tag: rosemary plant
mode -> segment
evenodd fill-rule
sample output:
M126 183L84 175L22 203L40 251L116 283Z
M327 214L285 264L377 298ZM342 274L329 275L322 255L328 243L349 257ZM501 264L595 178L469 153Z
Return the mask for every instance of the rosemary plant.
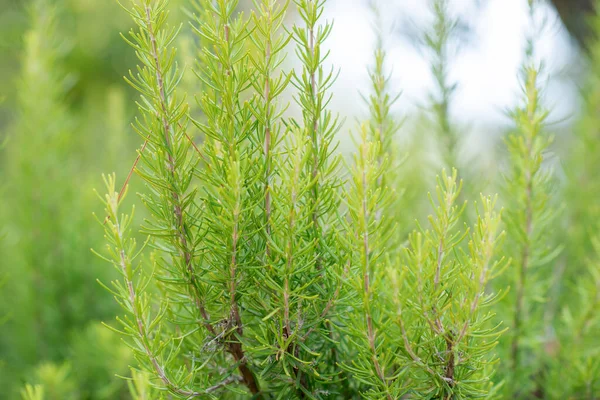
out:
M399 96L390 96L389 79L385 71L386 53L383 46L380 9L373 3L377 32L376 48L374 54L375 65L369 73L371 84L371 92L363 98L369 107L370 119L360 127L356 152L350 170L350 184L343 197L348 211L345 242L348 249L347 294L353 301L353 312L344 316L344 331L350 343L349 349L357 349L341 366L358 383L357 388L365 398L400 398L405 391L404 381L400 379L402 362L394 353L394 333L386 332L392 324L385 305L390 303L389 291L385 286L388 271L398 259L400 246L397 209L399 202L398 186L400 182L398 171L400 163L396 140L400 124L392 115L391 108Z
M475 398L489 396L493 391L491 379L493 370L489 366L496 361L493 350L501 333L499 326L489 326L493 314L490 307L498 297L498 293L487 293L486 288L490 281L501 273L506 266L505 260L494 255L503 234L499 231L500 215L494 211L496 199L482 196L481 208L477 207L477 220L471 232L459 228L460 215L465 206L456 204L462 184L457 181L457 174L454 170L451 176L443 175L438 184L436 194L437 206L431 198L435 213L429 219L431 228L427 230L421 229L410 236L406 257L406 267L393 275L397 313L396 321L401 333L401 349L410 362L409 374L413 383L411 391L419 398ZM466 249L460 244L468 237L468 245Z
M582 116L573 130L573 139L570 145L562 163L567 180L562 194L568 205L566 212L566 230L563 239L567 244L566 252L562 255L563 264L568 264L562 275L563 287L567 287L575 284L586 269L586 260L596 257L592 239L596 236L595 225L590 226L590 221L596 221L600 216L600 208L595 200L600 192L600 183L595 179L596 173L597 158L600 153L597 125L598 121L597 109L600 104L600 95L598 89L600 85L600 71L597 64L600 59L600 42L596 40L589 43L589 69L582 89L583 105ZM589 21L595 32L600 32L600 18L596 16ZM570 297L571 290L564 290L565 296Z
M121 275L110 288L126 315L118 320L138 363L130 387L132 398L279 398L458 399L535 396L545 384L543 396L581 394L593 398L596 389L598 320L593 313L598 285L597 260L589 263L587 279L555 325L562 348L551 354L539 339L546 334L543 298L548 292L547 269L558 255L547 235L556 220L551 204L553 177L542 161L551 142L543 127L548 113L540 106L538 72L531 51L523 69L523 104L512 113L517 128L507 141L511 168L506 180L506 219L496 210L497 196L481 196L472 205L474 221L469 229L462 216L472 194L463 192L456 168L438 179L428 224L412 224L401 195L406 176L399 172L400 160L396 138L401 124L392 114L393 101L382 37L379 30L371 77L371 92L364 97L371 115L359 128L356 152L346 171L336 150L340 120L329 108L336 71L327 67L325 45L333 24L322 20L325 0L255 0L250 14L240 13L237 0L195 0L192 27L196 39L186 42L185 60L196 54L195 83L178 66L175 47L180 28L168 26L169 0L133 0L125 6L137 27L126 40L135 50L141 66L126 79L141 95L135 129L143 141L133 168L146 184L139 196L149 215L140 229L147 238L142 247L135 243L136 219L121 211L130 178L119 189L114 175L106 177L105 216L99 218L109 242L103 256ZM448 45L458 22L450 17L448 1L431 1L437 23L425 40L436 56L432 70L441 93L434 101L445 163L452 168L458 161L458 134L448 115L454 86L448 80ZM579 365L562 388L543 381L559 374L558 363L550 359L553 353L561 362ZM287 116L286 93L291 91L301 113L295 118ZM300 67L287 71L284 61L292 45ZM287 29L286 14L295 5L300 22ZM195 105L189 106L184 89L195 90ZM46 388L30 386L26 391L32 399ZM402 232L413 231L404 244Z
M450 113L450 106L457 87L457 83L452 82L449 75L450 55L452 47L451 41L456 38L456 34L459 27L459 20L450 14L450 0L429 0L428 4L434 18L432 26L424 34L422 41L430 54L431 60L430 66L436 89L429 95L432 108L435 118L435 131L437 135L437 142L441 145L440 149L443 163L448 169L457 166L460 141L458 129L452 123Z
M395 116L392 109L402 93L393 94L390 83L391 75L387 70L387 53L384 47L384 23L378 3L372 2L371 7L374 17L374 29L376 33L376 44L373 56L374 64L369 72L371 86L369 95L363 97L368 107L370 116L368 123L368 142L379 143L376 158L377 164L381 167L386 164L376 183L378 187L390 192L390 201L384 206L379 206L375 216L379 219L392 219L395 223L405 222L398 215L398 210L402 207L401 198L403 193L402 180L400 170L403 161L397 141L399 132L403 122ZM397 242L389 242L386 249L391 250L398 247L400 237L397 233L392 239Z
M574 129L574 139L564 163L567 180L563 193L566 204L566 227L560 237L567 247L557 263L560 268L557 281L559 290L554 301L558 303L557 322L555 323L557 340L551 350L552 361L549 365L544 382L548 397L592 399L597 397L600 390L600 368L597 361L599 326L597 309L600 298L600 280L598 274L600 270L597 221L599 209L595 200L600 189L595 173L598 153L597 109L600 99L597 91L599 83L598 64L600 47L597 39L589 44L590 64L586 84L583 88L583 116ZM595 32L600 32L600 18L596 15L588 22Z
M143 227L155 252L153 258L157 272L151 276L134 274L135 244L126 232L131 219L119 220L118 209L126 190L115 193L114 178L108 179L107 216L105 227L112 246L109 258L123 274L123 283L115 283L114 292L132 316L124 322L124 332L133 338L132 346L141 366L153 376L155 384L182 398L205 396L223 392L246 393L261 397L273 392L283 395L320 396L331 381L335 355L332 326L328 319L339 292L339 253L336 239L338 164L333 137L338 124L326 108L328 88L334 77L322 74L322 56L319 50L331 27L316 24L324 4L300 1L297 5L307 27L296 27L292 30L305 66L294 78L304 120L284 122L278 99L293 75L281 72L282 52L291 37L281 29L288 3L256 2L258 13L249 18L236 13L237 1L198 1L194 27L202 45L197 75L205 89L196 99L204 119L194 122L206 140L198 148L188 133L188 118L186 99L178 97L176 86L180 79L172 46L178 30L167 28L167 1L133 2L129 11L140 30L129 39L143 66L127 80L141 93L140 111L143 117L135 125L144 141L137 170L150 190L141 197L153 217ZM155 301L146 288L152 276L156 276L162 296ZM289 139L280 138L285 129Z
M349 264L350 268L349 284L355 301L354 313L350 314L346 323L351 342L357 353L352 360L343 366L354 378L366 386L362 394L367 398L399 398L403 393L403 381L398 379L397 362L393 349L392 333L387 329L390 325L390 317L382 305L386 304L388 291L385 287L386 274L390 264L390 258L386 246L395 234L393 219L383 217L381 212L390 200L390 191L378 184L387 166L379 161L380 151L380 141L368 141L368 129L363 127L359 146L352 169L352 185L345 197L347 202L349 218L347 245L350 250Z
M511 287L511 291L498 309L500 317L510 322L509 341L505 341L500 352L502 377L507 380L505 396L529 398L538 388L544 357L534 356L543 354L542 346L546 335L543 316L545 308L543 304L550 285L552 273L552 263L561 250L551 242L550 229L555 220L557 208L552 206L554 179L550 168L542 164L553 139L545 131L544 124L548 114L541 104L539 81L540 69L534 60L534 48L532 38L528 45L527 56L522 69L522 103L512 114L517 129L506 141L511 164L505 185L506 201L506 225L509 239L505 251L506 256L512 259L512 264L506 276L506 284ZM535 3L530 1L532 20L535 9Z
M311 202L309 206L312 210L312 237L317 247L318 258L316 260L316 269L330 270L329 265L340 262L336 258L330 259L331 253L327 250L332 244L328 242L333 239L332 230L327 228L336 225L332 221L336 216L339 200L337 200L336 189L340 185L337 170L341 159L335 152L338 143L333 139L340 126L339 118L326 109L332 95L328 91L336 79L333 69L328 72L324 70L324 62L328 54L323 49L323 44L331 32L333 26L330 22L321 25L319 21L324 9L325 0L297 0L297 8L304 25L292 27L293 39L296 43L296 52L302 65L302 72L294 75L292 82L298 91L296 99L302 110L303 121L293 123L303 127L306 136L310 137L310 173L314 182L311 192ZM325 279L324 284L330 283Z
M597 234L591 238L596 255L587 262L576 285L567 287L569 295L573 297L569 304L563 308L557 330L558 343L553 350L551 355L555 360L548 366L548 372L544 374L544 391L548 398L567 398L596 399L600 390L600 364L599 360L600 348L597 338L600 334L600 318L597 312L600 302L600 241Z

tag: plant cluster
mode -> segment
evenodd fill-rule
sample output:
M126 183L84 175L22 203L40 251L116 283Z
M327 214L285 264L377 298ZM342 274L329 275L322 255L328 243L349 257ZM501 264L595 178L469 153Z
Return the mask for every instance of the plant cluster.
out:
M2 293L0 347L1 397L29 400L99 399L292 398L329 399L458 399L487 398L598 399L600 391L600 245L597 166L600 44L590 43L590 73L584 90L582 119L575 127L569 154L562 154L551 133L554 114L543 105L546 71L536 52L537 1L529 0L531 32L520 73L521 97L509 114L514 126L504 139L504 162L483 172L465 158L465 129L452 118L456 85L450 71L462 24L448 0L428 0L433 23L418 35L429 60L434 86L424 107L429 124L415 139L404 140L411 129L394 110L400 95L393 90L381 3L371 1L376 37L367 93L361 94L368 112L350 132L331 106L338 71L329 62L332 21L325 20L327 0L123 0L121 15L104 24L94 23L92 16L112 14L110 4L71 0L58 9L52 0L32 0L20 76L15 88L15 121L2 137L0 228ZM106 83L135 54L139 64L125 79L137 97L138 114L132 125L139 138L137 157L125 157L129 91ZM103 162L127 174L105 175L104 211L96 217L106 236L102 251L89 224L90 189ZM127 15L136 27L123 39L134 51L126 56L121 47L109 45ZM346 158L337 144L353 140L354 154ZM128 191L135 191L142 207L132 208ZM97 322L119 315L110 330ZM600 16L590 23L600 33Z
M365 97L371 116L357 128L355 158L344 163L335 149L340 120L328 109L335 72L326 70L324 44L333 26L321 20L325 1L301 0L294 2L302 23L283 28L288 2L256 1L250 17L236 12L237 0L197 1L192 26L198 37L197 77L203 90L195 96L199 112L193 112L178 86L182 75L173 44L179 31L168 26L168 0L145 0L126 7L137 26L127 40L135 50L141 66L126 79L141 93L140 116L134 126L144 142L134 168L147 186L139 197L151 215L141 228L148 238L141 247L131 235L133 217L119 210L127 187L117 190L115 176L106 177L105 218L101 218L109 245L103 256L122 274L110 289L127 313L118 330L127 337L141 369L150 376L150 384L179 398L252 396L256 398L464 398L495 397L503 388L494 377L505 346L498 345L509 321L496 319L504 312L512 316L512 372L524 379L523 328L537 288L526 282L532 265L551 262L556 252L545 253L544 235L549 192L544 188L549 176L540 166L548 140L542 129L545 113L539 109L535 66L525 66L524 106L514 111L517 133L508 139L512 170L506 182L515 204L506 202L508 219L502 222L496 196L483 196L471 206L476 217L471 228L466 227L461 216L466 206L456 170L442 172L431 200L432 215L404 239L400 229L402 200L400 161L395 140L400 125L390 110L396 98L389 91L382 40L378 40L371 72L372 92ZM428 36L430 45L443 55L448 32L446 2L434 2L438 41ZM288 43L293 43L301 68L287 72L284 61ZM298 118L288 116L282 94L290 90L300 111ZM450 139L447 106L438 112L442 134ZM506 305L508 283L516 285L516 299ZM527 390L514 381L504 386L517 395ZM446 73L434 67L444 88ZM190 136L190 125L196 126L200 138ZM513 245L504 245L505 226ZM497 279L508 268L508 277ZM449 154L456 152L454 139Z

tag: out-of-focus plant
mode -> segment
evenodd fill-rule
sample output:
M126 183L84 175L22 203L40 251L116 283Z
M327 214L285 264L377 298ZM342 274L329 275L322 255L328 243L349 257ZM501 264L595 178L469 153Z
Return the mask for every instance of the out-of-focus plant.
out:
M458 250L466 231L454 231L459 213L454 204L459 190L455 175L444 177L431 230L414 235L404 268L395 228L397 211L389 206L395 193L397 157L393 147L398 124L389 116L392 99L387 90L381 45L376 52L369 120L363 127L350 185L342 193L334 137L339 123L327 108L333 75L324 72L322 45L331 32L331 24L319 25L324 1L299 0L296 4L304 26L294 26L291 31L302 67L294 76L278 71L288 37L281 29L286 5L267 0L255 4L258 13L250 20L235 14L236 1L200 2L194 28L202 43L198 75L205 89L197 98L204 117L196 124L206 141L198 148L188 133L188 106L177 87L180 76L172 46L179 30L167 26L168 0L144 0L127 7L138 28L129 38L142 65L128 80L141 94L140 117L135 126L144 141L136 169L148 187L140 196L152 216L143 228L154 251L155 272L149 275L137 259L143 251L131 236L132 217L118 212L125 192L116 188L115 177L107 177L106 218L100 218L109 243L104 257L122 274L111 289L129 316L120 321L140 366L153 384L179 398L247 396L291 398L322 398L332 395L395 399L405 394L466 397L490 393L489 365L499 329L484 326L490 318L487 308L495 295L483 293L489 280L502 269L503 261L495 261L499 219L492 199L483 198L483 210L466 249ZM279 96L291 77L302 113L302 120L283 120ZM416 285L399 278L410 274L432 290L418 307L403 292ZM422 343L417 335L429 326L430 339ZM413 255L425 245L423 260ZM149 289L154 281L161 287L159 293ZM394 287L383 285L390 278Z
M77 390L77 386L72 376L72 367L67 363L59 365L51 363L44 363L36 367L32 372L31 383L26 384L21 393L23 400L75 400L81 398Z
M165 398L164 393L159 392L152 384L150 380L150 374L135 369L131 369L131 379L127 383L131 400L161 400Z
M461 228L459 221L465 205L456 204L461 188L454 171L451 176L441 175L436 191L436 202L432 199L435 214L429 217L430 229L419 229L410 236L405 268L393 272L394 302L397 310L396 323L399 327L401 341L399 347L409 362L408 379L410 391L417 398L467 398L490 397L497 390L493 385L493 365L497 360L493 352L501 333L499 325L489 325L494 314L492 308L499 294L486 291L488 284L506 268L506 260L495 255L503 234L500 230L500 216L495 210L495 198L481 196L481 205L475 208L477 219L471 231ZM468 237L466 247L462 242Z
M65 75L60 72L58 61L60 42L54 33L56 23L54 7L44 1L36 1L31 9L32 28L25 37L26 49L19 93L20 122L12 131L3 158L3 169L7 182L4 188L7 194L0 204L7 234L5 255L2 262L2 269L10 278L12 282L5 295L20 299L20 315L5 329L13 333L1 335L3 354L14 370L19 371L34 360L57 357L64 350L65 318L78 317L69 311L71 301L62 295L70 280L76 279L77 271L71 268L77 249L71 250L70 244L55 240L57 236L63 235L67 227L60 223L68 221L63 214L67 211L59 205L72 202L73 187L56 183L72 180L65 175L68 169L58 168L61 163L68 163L71 157L60 157L69 151L69 138L75 134L75 127L63 100ZM59 309L44 308L47 302L61 305ZM72 291L94 286L81 281L83 286ZM31 190L24 190L24 185L30 185ZM45 339L37 341L37 334Z
M451 121L450 107L458 84L450 79L450 71L451 53L454 45L453 41L457 38L457 31L460 27L458 19L450 13L450 0L428 0L429 8L433 15L433 24L424 32L422 40L423 45L428 51L431 60L430 65L431 71L435 84L435 88L429 96L429 100L434 117L434 130L437 141L440 145L440 152L443 163L448 169L456 166L459 161L459 153L461 142L459 136L461 132Z
M582 115L573 131L574 135L568 146L569 151L562 163L565 170L566 182L563 194L568 205L566 212L567 226L564 238L568 245L563 257L568 267L564 267L563 286L574 285L585 269L586 260L594 257L593 239L596 234L594 225L589 222L600 219L600 206L596 200L600 194L600 180L596 179L597 175L597 166L600 161L600 136L597 128L600 120L596 111L600 105L600 40L588 42L589 54L589 68L585 83L582 87L583 106ZM594 32L600 33L600 16L595 16L589 20L589 25L593 27Z
M389 316L380 305L389 300L383 286L387 278L387 266L398 259L402 237L398 226L402 218L396 211L401 204L400 173L401 160L398 145L398 133L401 123L393 116L392 107L399 95L391 95L382 31L383 27L379 4L371 3L375 19L374 24L377 34L374 55L374 63L369 72L371 86L369 92L363 96L369 110L369 119L360 126L356 142L357 147L350 170L351 176L350 183L344 194L344 203L348 210L346 237L341 237L349 251L345 275L347 296L353 300L347 304L353 312L342 314L344 336L349 344L342 348L346 353L340 366L346 372L351 384L369 398L396 398L402 395L405 389L403 380L395 376L398 363L392 352L386 350L393 344L388 334L380 334L381 328L390 324Z
M567 305L563 307L559 320L556 324L558 341L551 355L553 362L548 366L548 371L544 376L544 392L548 398L585 399L596 399L600 390L600 345L597 340L600 335L600 316L597 311L600 306L600 240L597 234L591 238L596 255L589 259L578 280L572 285L567 286L566 289L572 298Z
M511 113L516 127L514 132L506 140L509 155L510 165L504 189L506 205L506 227L509 239L504 254L513 261L503 282L512 288L498 308L498 316L510 326L509 334L499 350L500 358L500 378L506 380L504 395L513 398L530 398L544 389L541 384L545 366L544 346L548 341L544 316L553 274L553 264L561 248L552 242L551 228L557 221L558 208L553 201L556 184L551 167L542 163L548 154L552 139L545 128L548 111L543 108L540 92L540 68L534 58L534 40L530 38L522 71L522 103ZM530 1L530 10L532 22L535 11L535 1Z
M1 243L3 256L0 262L0 274L11 283L2 288L1 314L9 319L0 333L0 353L3 361L0 380L4 386L3 396L9 399L16 398L22 381L32 382L30 371L46 362L60 365L71 356L72 340L92 319L109 317L116 310L105 291L94 282L96 278L110 279L113 273L88 251L96 237L90 229L93 220L87 211L93 198L89 178L95 160L84 155L84 151L93 140L80 132L82 122L69 106L67 99L72 80L64 68L64 41L58 30L60 11L50 0L35 0L29 7L31 27L25 36L21 75L18 82L17 116L7 132L7 143L2 149L1 171L3 180L0 204L0 222L4 239ZM114 380L114 364L100 375L75 384L105 385ZM114 348L106 346L102 358L111 359ZM89 388L77 387L78 393L88 393ZM45 384L42 388L47 398L50 390ZM89 365L82 365L79 371L86 370Z
M404 363L395 358L393 342L394 333L390 331L391 320L385 306L389 301L386 296L389 292L384 286L387 279L386 273L397 257L391 258L389 254L397 250L392 244L390 252L387 247L396 235L394 219L385 213L391 201L391 190L378 184L385 175L388 159L381 160L380 140L378 136L369 140L368 129L363 127L351 171L351 184L345 195L348 209L347 246L349 250L348 271L348 291L353 301L349 302L352 312L344 316L347 334L350 338L350 348L357 352L342 367L356 380L366 387L361 391L365 397L376 399L382 398L393 399L401 397L405 390L405 382L400 378Z
M371 85L370 90L363 98L369 108L369 119L367 125L368 136L366 140L373 143L380 143L377 146L376 163L383 168L381 174L377 179L376 183L378 187L386 188L390 193L390 202L384 207L378 207L377 218L384 218L392 220L391 224L399 224L407 221L396 211L404 205L401 201L403 192L402 181L404 177L400 172L404 158L400 150L398 137L403 121L395 115L393 108L402 92L394 93L390 83L391 75L389 68L384 40L384 24L379 3L372 2L371 7L374 17L373 23L376 34L375 50L373 56L374 62L369 71L369 76ZM389 249L398 247L400 237L397 232L388 245ZM397 225L394 229L398 229Z
M600 48L597 34L600 30L600 19L597 15L589 20L589 26L596 34L595 40L591 35L585 43L589 54L589 68L585 83L582 87L583 107L582 115L575 128L569 151L562 164L565 170L566 181L562 195L566 204L564 228L558 236L564 242L565 248L558 262L555 283L555 293L551 300L555 303L551 320L557 336L550 349L548 370L544 375L543 387L549 398L570 398L595 399L600 391L600 366L598 362L599 343L596 338L600 335L597 309L600 298L600 270L597 220L600 216L600 209L596 200L600 192L600 182L597 178L598 144L598 126L600 122L596 111L600 101L598 90L600 83L598 65L600 58Z
M133 361L128 347L124 344L119 336L98 322L92 322L80 332L76 333L71 341L68 357L69 361L72 366L72 376L78 386L80 398L103 400L109 400L125 397L127 383L119 377L127 376L129 372L129 365Z

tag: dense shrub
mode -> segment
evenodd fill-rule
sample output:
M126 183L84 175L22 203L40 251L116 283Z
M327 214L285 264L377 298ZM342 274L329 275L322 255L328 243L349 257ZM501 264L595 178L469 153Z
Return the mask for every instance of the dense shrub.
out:
M453 118L460 83L452 80L454 51L463 36L464 22L452 12L450 0L427 0L432 21L417 29L416 41L430 65L433 87L417 115L397 115L395 103L401 96L390 84L393 69L386 52L385 1L370 1L376 45L367 71L371 86L362 94L364 115L345 108L338 117L332 106L337 69L328 62L333 21L324 20L326 0L127 0L121 2L80 0L0 0L0 72L9 78L0 81L0 368L1 398L33 400L222 398L425 399L499 398L600 399L600 234L598 230L600 183L597 175L600 43L588 39L589 64L583 87L581 115L569 136L553 140L555 113L545 105L543 94L548 74L536 50L540 6L531 0L528 39L519 76L522 90L508 114L513 126L492 152L469 153L469 128ZM92 218L99 173L110 168L119 174L105 176L104 211ZM136 27L120 41L119 35L130 23ZM598 16L589 25L600 33ZM131 67L124 82L119 77Z
M598 248L596 239L587 240L579 272L568 271L570 285L562 285L562 249L552 229L563 222L561 190L547 157L552 141L541 96L540 68L532 35L522 67L522 100L511 113L515 129L506 139L507 167L492 184L502 196L475 195L488 186L459 171L459 132L448 111L455 86L447 81L448 42L458 23L450 17L446 0L431 1L435 22L423 39L434 55L432 68L441 96L432 96L433 131L442 164L452 169L442 170L430 199L431 215L413 226L404 214L420 209L402 196L403 188L414 183L408 178L396 137L402 126L390 111L395 97L389 90L381 34L370 73L373 89L365 97L371 115L352 133L357 147L353 159L345 162L336 150L338 140L347 140L339 119L328 108L335 73L325 68L325 44L333 25L321 19L325 0L296 0L300 23L284 27L287 2L257 0L249 17L237 12L237 0L197 1L191 25L197 36L197 76L200 82L193 106L179 85L182 74L174 45L179 29L168 27L169 2L144 0L125 6L138 27L127 39L136 52L141 66L126 79L141 95L135 128L143 142L134 169L146 184L139 197L150 215L140 228L148 237L141 246L130 234L138 229L132 217L119 211L128 183L117 189L115 176L107 176L106 218L99 218L109 240L104 256L122 275L110 288L126 313L120 327L150 385L179 398L414 398L447 399L470 398L596 398L598 390L598 256L584 262ZM573 217L564 222L584 236L590 235L588 223ZM291 91L301 113L289 117L284 93ZM283 61L287 53L296 54L300 67L289 71ZM588 174L587 166L573 164L573 174ZM530 1L533 28L536 4Z

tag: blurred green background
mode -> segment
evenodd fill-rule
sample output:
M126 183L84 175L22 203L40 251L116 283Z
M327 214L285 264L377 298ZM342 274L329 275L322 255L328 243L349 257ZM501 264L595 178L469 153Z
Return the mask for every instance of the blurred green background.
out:
M41 383L46 389L46 399L129 399L126 382L115 375L129 376L130 355L116 334L102 326L101 321L112 322L119 309L110 293L97 284L97 279L106 282L113 278L113 269L89 250L102 246L101 230L91 212L100 208L93 188L100 186L102 173L116 171L122 179L131 166L140 140L128 126L135 113L134 94L122 79L127 70L136 66L135 54L119 36L133 25L115 0L0 0L0 276L3 282L0 292L0 398L18 399L24 383ZM181 57L192 59L186 52L192 39L184 34L180 39ZM184 20L184 12L171 15L173 24ZM184 0L172 0L174 11ZM419 191L420 187L409 188L407 195ZM134 179L132 192L139 183Z
M117 312L117 306L110 294L97 283L96 278L106 282L113 278L112 268L91 253L90 248L102 246L100 232L92 214L99 204L92 188L99 186L101 172L123 171L128 169L135 154L137 139L127 126L132 116L132 95L121 76L135 64L135 56L118 34L130 28L129 17L115 1L78 0L28 2L20 0L0 0L0 98L5 99L0 106L0 135L2 142L0 169L0 255L0 273L4 282L0 294L0 313L4 321L0 329L0 382L3 399L19 398L24 382L45 386L45 399L109 399L128 398L125 381L114 374L129 376L130 354L118 336L103 326L100 321L112 322Z

